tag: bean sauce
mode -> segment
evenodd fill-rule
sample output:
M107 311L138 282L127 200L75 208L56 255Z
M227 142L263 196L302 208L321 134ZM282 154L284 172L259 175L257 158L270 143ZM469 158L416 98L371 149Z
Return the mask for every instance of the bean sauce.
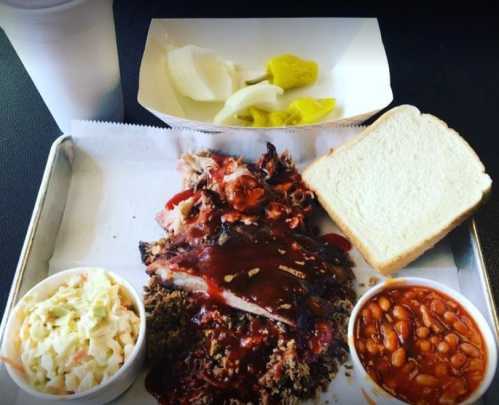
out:
M354 343L361 362L368 373L379 385L394 396L411 404L456 404L468 398L481 382L485 372L487 360L487 354L483 338L475 322L462 306L449 297L433 289L424 287L396 287L387 289L368 300L360 311L355 324Z

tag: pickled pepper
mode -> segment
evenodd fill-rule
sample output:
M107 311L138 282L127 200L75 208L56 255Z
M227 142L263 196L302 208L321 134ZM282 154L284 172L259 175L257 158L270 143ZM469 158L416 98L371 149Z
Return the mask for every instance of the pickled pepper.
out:
M268 120L268 125L271 127L282 127L287 125L290 118L290 114L286 111L274 111L269 113Z
M262 77L252 80L246 82L248 85L257 83L263 80L269 80L269 82L286 90L294 88L301 87L312 84L317 80L318 74L318 66L316 62L302 59L292 54L284 54L271 58L267 63L267 73Z
M254 107L250 107L249 110L250 118L252 123L251 126L254 127L265 127L269 126L268 123L268 119L269 113L266 111Z
M287 123L289 125L299 125L316 123L322 119L334 109L336 101L332 98L315 99L311 97L304 97L295 100L288 105L287 111L291 116Z
M290 103L286 110L282 111L266 111L262 109L254 107L250 107L244 115L238 115L237 118L244 121L245 125L255 127L282 127L298 125L313 124L321 120L332 111L335 105L335 99L331 98L317 99L310 97L303 97L297 99Z

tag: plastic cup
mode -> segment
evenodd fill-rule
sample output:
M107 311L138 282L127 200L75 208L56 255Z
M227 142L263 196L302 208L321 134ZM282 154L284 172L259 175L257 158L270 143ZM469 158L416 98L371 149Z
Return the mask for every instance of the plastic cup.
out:
M69 134L71 119L83 119L117 121L123 121L124 112L112 4L112 0L0 0L0 23L44 101L62 131Z

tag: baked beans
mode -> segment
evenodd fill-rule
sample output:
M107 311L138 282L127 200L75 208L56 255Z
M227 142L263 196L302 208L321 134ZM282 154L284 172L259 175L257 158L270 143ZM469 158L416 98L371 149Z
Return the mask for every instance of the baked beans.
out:
M431 288L399 286L387 289L368 300L361 310L355 322L354 343L363 366L376 383L397 398L412 404L454 404L463 401L477 388L484 376L487 358L484 340L476 324L463 307L449 297Z

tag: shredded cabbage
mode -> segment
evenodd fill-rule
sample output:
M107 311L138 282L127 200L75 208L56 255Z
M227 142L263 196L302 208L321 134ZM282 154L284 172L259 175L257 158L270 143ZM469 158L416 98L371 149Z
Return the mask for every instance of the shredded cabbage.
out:
M19 332L21 361L28 380L34 388L42 392L53 394L69 394L85 391L105 381L117 372L130 355L136 343L139 331L139 318L131 308L132 304L120 286L103 271L96 269L73 277L48 298L36 303L35 297L27 297L23 308L24 318Z

